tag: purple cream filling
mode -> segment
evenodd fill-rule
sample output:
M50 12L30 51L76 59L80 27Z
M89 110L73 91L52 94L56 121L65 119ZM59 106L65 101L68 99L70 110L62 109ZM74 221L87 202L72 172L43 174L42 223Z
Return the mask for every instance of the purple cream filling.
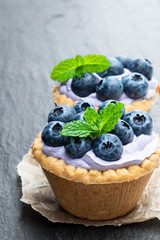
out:
M152 135L143 135L143 134L139 136L138 137L134 136L134 140L130 143L124 146L123 147L123 152L120 159L118 161L108 162L101 159L96 156L92 150L88 151L82 158L77 159L73 159L69 157L65 151L65 150L64 146L56 147L51 147L44 145L42 150L44 154L55 157L60 158L61 158L68 164L72 165L76 167L82 167L88 169L95 169L100 171L104 171L110 169L115 169L119 168L128 167L135 164L140 165L143 161L145 158L149 157L152 153L156 152L156 150L159 145L159 140L155 134L156 133L152 133Z
M88 101L94 105L96 106L100 106L102 102L96 97L96 93L93 93L86 97L80 97L74 94L71 88L71 86L72 78L65 83L60 84L60 92L70 98L74 100L74 101L78 101L83 100ZM143 98L137 99L136 100L136 101L139 100L148 99L152 98L155 94L155 91L158 85L158 81L156 79L152 78L149 82L148 80L148 92ZM121 102L125 104L132 104L135 100L127 97L128 96L124 93L123 93L119 100ZM117 78L121 80L122 80L122 78L130 73L131 72L127 69L124 69L124 73L120 75L114 76ZM96 76L98 81L99 81L102 79L98 74L94 73L94 76Z

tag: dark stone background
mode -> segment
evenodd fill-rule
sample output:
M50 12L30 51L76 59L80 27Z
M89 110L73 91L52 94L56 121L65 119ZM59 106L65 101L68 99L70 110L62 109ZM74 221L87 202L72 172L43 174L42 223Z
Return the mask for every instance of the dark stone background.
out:
M159 79L160 73L160 2L157 0L139 0L131 1L123 0L119 1L113 0L83 0L79 1L69 0L0 0L0 153L1 157L0 166L0 239L5 240L56 239L128 239L160 239L160 222L156 219L143 223L132 224L119 227L108 226L96 228L97 227L85 227L81 225L63 224L53 224L36 212L30 206L20 202L21 194L21 184L16 169L17 164L21 161L22 156L27 152L37 134L44 126L48 113L54 105L51 94L51 89L54 83L50 78L50 74L54 65L67 58L73 57L77 54L85 55L91 53L103 54L107 56L113 56L123 54L136 58L141 57L150 59L154 63L155 69L155 77ZM151 113L154 118L156 132L160 132L159 118L160 114L158 102Z

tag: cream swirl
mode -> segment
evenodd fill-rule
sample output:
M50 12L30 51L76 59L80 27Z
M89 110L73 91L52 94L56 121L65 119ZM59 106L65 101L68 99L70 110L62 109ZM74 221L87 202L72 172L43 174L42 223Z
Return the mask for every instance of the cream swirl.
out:
M71 86L72 78L65 83L60 84L60 92L66 96L74 100L74 101L78 101L83 100L88 101L94 105L96 106L100 106L102 102L96 97L96 93L93 93L86 97L80 97L75 94L74 93L71 88ZM148 92L143 98L137 99L136 100L137 101L143 100L144 99L148 99L152 98L155 94L156 89L158 85L158 81L156 79L152 78L149 82L148 80ZM132 104L135 100L130 98L129 99L125 93L123 93L119 100L121 102L125 104ZM130 73L130 71L129 70L125 68L124 71L124 73L120 75L116 75L115 77L121 80L122 80L122 78ZM98 81L101 79L102 79L98 74L94 73L94 77L95 75Z
M137 137L135 135L132 142L124 146L123 147L123 152L120 159L118 161L108 162L101 159L96 156L92 150L88 151L82 158L77 159L73 159L68 156L65 150L64 146L56 147L52 147L44 145L42 150L44 154L55 157L63 159L66 163L72 165L76 167L82 167L88 169L88 170L93 169L104 171L110 169L114 169L126 167L137 164L138 165L142 164L143 160L148 157L153 153L155 153L157 148L159 145L159 140L155 133L152 133L152 135L143 135L143 134Z

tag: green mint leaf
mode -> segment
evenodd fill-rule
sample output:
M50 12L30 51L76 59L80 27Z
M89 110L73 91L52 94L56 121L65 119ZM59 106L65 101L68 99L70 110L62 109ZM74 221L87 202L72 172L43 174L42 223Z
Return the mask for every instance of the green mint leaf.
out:
M66 123L61 132L62 135L66 136L77 137L77 136L82 138L83 137L92 136L92 132L93 134L95 130L90 126L87 122L78 120L79 121L75 121L68 123Z
M109 68L111 65L110 61L104 56L102 55L91 54L93 55L88 55L84 57L84 70L87 72L93 73L97 72L95 73L101 72Z
M123 114L122 111L125 105L122 103L118 102L115 104L110 104L102 110L100 112L100 116L101 120L99 128L101 134L107 133L108 132L114 129L115 125L119 122L118 121L122 115Z
M67 59L67 60L60 62L59 65L55 66L52 72L51 77L52 79L57 81L60 82L64 82L75 76L75 73L77 67L78 67L77 63L78 64L76 59Z
M84 114L84 118L86 121L94 130L99 131L99 126L100 122L101 118L100 120L100 115L97 113L95 109L91 108L88 107L85 112Z
M78 66L75 72L75 76L77 76L80 80L83 76L84 78L84 76L86 72L87 71L85 71L83 66L79 66L79 68Z
M94 73L95 72L101 72L105 70L111 66L109 65L111 65L109 61L105 56L101 55L91 54L93 55L88 55L84 57L84 58L79 55L78 55L74 58L65 60L65 61L60 62L57 66L55 66L51 74L51 79L55 80L59 82L64 82L75 76L82 78L86 72Z
M93 109L88 107L84 113L84 117L85 121L79 121L81 120L70 122L71 123L66 123L61 132L61 134L65 136L78 137L86 137L90 136L90 137L94 138L111 131L112 130L113 130L118 121L122 115L122 111L125 105L122 103L118 102L115 104L110 104L102 110L101 110L99 114Z
M75 59L77 62L77 67L82 66L84 65L84 61L83 57L82 57L79 55L78 54L75 58Z

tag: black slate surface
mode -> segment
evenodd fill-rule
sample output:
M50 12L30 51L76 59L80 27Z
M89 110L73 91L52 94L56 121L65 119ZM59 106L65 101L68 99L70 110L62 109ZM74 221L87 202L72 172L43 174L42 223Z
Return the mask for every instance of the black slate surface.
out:
M155 69L155 77L159 78L160 72L160 1L156 0L141 0L131 1L123 0L119 1L113 0L83 0L79 1L69 0L0 0L0 154L1 158L0 165L0 240L26 239L24 240L36 239L40 240L57 239L125 239L143 239L160 239L160 222L156 219L147 222L128 225L117 227L108 226L96 228L97 227L85 227L81 225L63 224L53 224L19 200L21 197L21 183L16 170L16 166L20 162L22 157L28 150L37 134L42 128L46 122L47 114L54 105L51 95L51 90L53 82L50 78L52 67L60 61L66 58L73 57L77 54L85 55L91 53L103 54L109 56L124 54L134 58L141 57L148 58L154 63ZM155 130L160 133L159 116L160 118L159 104L158 102L151 113L154 118Z

